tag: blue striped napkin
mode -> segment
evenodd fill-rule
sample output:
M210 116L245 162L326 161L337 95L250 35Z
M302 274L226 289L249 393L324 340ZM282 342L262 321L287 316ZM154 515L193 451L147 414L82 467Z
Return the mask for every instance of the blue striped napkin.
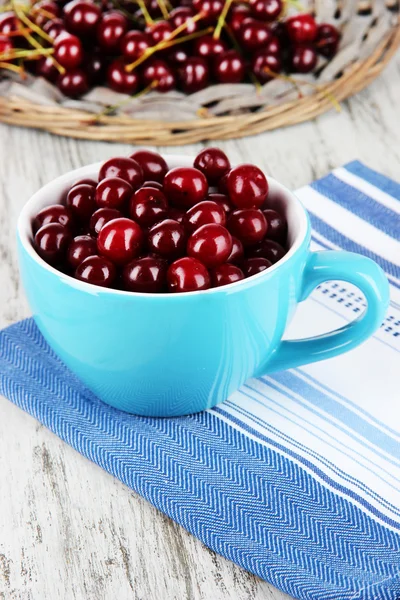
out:
M324 362L252 380L220 406L200 414L174 419L143 418L122 413L101 403L63 366L45 343L31 318L0 332L0 392L35 417L73 447L124 482L214 550L300 600L400 600L400 416L399 371L400 333L400 186L356 161L297 191L310 213L313 227L313 249L343 249L359 252L376 260L384 268L391 283L391 304L384 323L370 341L348 354ZM309 300L301 304L287 337L301 337L337 327L354 318L364 307L364 299L352 285L330 282L317 289Z

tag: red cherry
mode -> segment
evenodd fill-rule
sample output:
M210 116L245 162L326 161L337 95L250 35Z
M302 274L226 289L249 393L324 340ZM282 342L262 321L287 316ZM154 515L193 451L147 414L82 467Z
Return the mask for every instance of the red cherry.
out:
M185 49L177 47L171 49L168 53L166 57L169 64L176 68L181 66L190 58L188 53Z
M0 34L6 36L16 31L21 28L21 23L17 18L14 12L10 11L6 11L8 12L0 13Z
M197 155L193 163L195 168L202 172L206 176L207 180L210 185L216 185L223 175L229 171L230 167L229 159L223 151L217 148L212 147L210 148L206 148Z
M316 48L319 54L329 59L331 59L337 52L340 39L340 34L337 28L330 24L324 23L318 26L316 42Z
M54 56L59 63L68 70L72 70L80 65L83 59L83 51L81 42L77 36L67 33L63 33L58 36L54 43Z
M172 169L165 175L164 182L164 191L169 201L173 204L180 208L189 208L205 199L208 189L207 179L203 173L197 169L190 167L177 167Z
M95 53L91 54L87 54L84 59L83 66L91 85L94 86L101 84L105 78L105 61L100 53Z
M268 239L264 239L262 242L250 250L251 257L260 257L265 258L274 264L284 256L286 252L282 246L278 243L272 240Z
M59 205L51 205L40 210L36 216L33 222L33 232L35 233L44 225L51 223L58 223L71 230L73 226L72 212L66 207L58 204Z
M225 4L224 0L193 0L193 5L197 12L204 14L204 21L207 23L212 23L216 21L222 12Z
M211 281L213 287L218 287L228 285L244 279L244 274L240 268L232 264L226 263L214 268L211 272Z
M118 11L114 10L103 14L97 28L97 40L101 49L105 52L111 54L118 53L122 38L123 38L128 28L128 22L125 16Z
M218 190L221 194L226 195L228 195L228 184L227 186L228 176L229 172L222 177L218 183Z
M309 43L315 41L318 32L317 25L313 16L311 14L298 14L288 18L286 21L286 29L290 38L293 43L300 44Z
M121 208L128 202L133 193L133 188L127 181L118 177L108 177L99 182L96 188L95 198L98 206L102 208Z
M197 259L189 257L184 257L171 264L168 270L167 275L168 286L170 292L190 292L204 290L208 289L210 286L210 276L205 266Z
M110 221L122 217L122 215L119 210L110 208L100 208L94 212L90 220L89 228L92 235L97 236L100 231L105 224Z
M250 258L245 260L242 264L242 268L243 272L246 277L250 277L259 273L269 268L272 264L269 260L259 257L254 258Z
M142 73L143 82L146 87L152 84L154 85L158 92L165 93L176 87L176 81L175 74L165 61L161 60L152 60L145 64Z
M64 260L71 237L69 230L59 223L48 223L40 228L36 233L34 240L36 250L40 257L50 264L55 266Z
M57 85L61 92L70 97L75 98L81 96L87 92L89 88L88 80L85 72L80 69L76 69L65 72L65 74L59 76L57 83Z
M35 24L42 28L45 23L60 15L60 9L56 2L54 2L51 0L42 0L37 2L31 7L30 16L31 20L33 20Z
M141 166L145 180L149 183L156 182L162 183L165 175L168 170L168 166L165 160L159 153L149 150L136 150L130 157L131 159L136 161Z
M138 190L135 193L131 198L129 211L129 215L143 227L148 227L153 225L158 221L165 218L167 214L168 205L163 192L155 188L143 187Z
M43 26L43 31L54 40L63 33L66 33L66 31L63 20L59 18L55 18L46 22Z
M180 84L184 92L188 94L194 93L208 86L209 80L209 71L207 63L203 58L190 58L179 68L178 73Z
M161 191L163 191L163 186L160 182L156 181L146 181L142 186L143 188L147 188L148 187L157 189Z
M149 35L143 32L134 30L132 31L128 31L124 36L121 41L121 51L125 59L132 62L138 59L146 50L152 46L152 41Z
M256 18L262 21L271 22L276 20L281 14L283 10L283 4L282 0L250 0L250 5L253 13Z
M134 94L139 85L139 77L136 71L128 72L126 69L127 64L125 60L121 59L117 59L109 65L107 72L107 82L109 87L114 91L130 95Z
M195 16L195 12L192 8L188 7L181 6L172 10L169 17L174 29L179 27L186 23L186 26L181 35L189 35L198 31L199 27L197 21L193 21L193 16Z
M95 188L96 188L98 182L95 180L91 178L83 178L85 179L81 179L75 182L72 187L77 186L75 185L85 184L89 185Z
M103 226L98 235L97 242L99 253L118 265L122 265L126 264L139 255L143 242L143 233L139 225L133 220L126 218L119 218L108 222Z
M207 60L207 59L211 59L220 54L225 52L227 49L227 44L220 39L215 38L211 35L205 35L195 41L193 47L195 55Z
M143 170L139 164L134 159L123 157L113 157L105 162L101 167L99 173L99 181L111 177L118 177L130 183L134 191L140 187L144 180Z
M264 174L259 168L254 165L248 164L244 164L231 169L228 174L226 182L229 196L232 203L239 208L249 208L254 207L258 208L262 206L267 198L269 189L267 180Z
M0 54L5 54L10 53L13 49L13 44L10 38L7 37L3 35L0 35Z
M287 223L285 218L279 213L274 210L270 209L266 209L262 211L267 222L267 238L271 239L278 242L282 245L286 243L287 229Z
M238 263L243 259L244 253L243 245L241 241L237 238L233 236L232 237L232 249L231 253L228 258L227 262L230 263Z
M35 72L37 76L40 76L53 83L56 83L59 78L59 71L55 66L53 61L51 57L46 57L44 56L33 62L35 63Z
M228 24L229 26L235 34L239 33L244 20L250 17L251 13L249 7L246 5L242 5L234 5L230 11L229 14Z
M224 209L225 213L229 213L232 209L232 207L227 196L225 194L215 193L209 193L206 199L207 200L214 202L220 206Z
M95 189L93 186L86 184L79 184L72 187L68 193L66 203L75 219L80 222L87 222L97 207L95 200Z
M245 75L245 64L243 59L236 50L230 50L216 56L213 63L213 73L218 83L240 83L243 79Z
M253 245L258 243L264 238L267 231L267 222L263 214L260 210L252 208L234 210L230 215L227 224L229 231L243 243L243 245Z
M154 44L157 44L161 42L169 39L173 31L173 28L170 22L164 21L159 21L148 27L146 27L146 32L151 38Z
M89 256L79 264L75 272L75 278L76 278L84 282L103 287L110 287L116 278L116 269L112 262L104 257L100 256Z
M97 245L95 239L88 235L82 235L74 238L71 242L69 246L67 256L67 260L70 266L75 270L81 262L89 256L97 255Z
M133 292L148 293L158 293L163 291L166 287L166 283L167 263L162 259L154 257L146 257L134 260L124 267L122 277L125 289Z
M282 64L280 59L278 55L272 54L268 54L264 51L260 51L253 58L251 67L252 71L260 83L265 83L273 78L273 73L279 73L282 68Z
M267 25L258 21L252 19L248 19L243 21L242 25L239 32L239 37L242 47L247 51L251 53L264 48L271 38L272 34Z
M184 219L184 225L187 231L191 233L203 225L213 223L221 225L225 225L226 221L226 217L224 209L221 206L214 202L205 200L199 203L190 208L187 212Z
M221 225L215 224L207 224L198 228L189 238L187 244L187 255L199 260L208 268L212 268L217 266L226 262L232 250L232 239L228 230Z
M170 219L165 219L152 227L149 232L148 237L148 246L150 251L169 259L173 259L184 254L185 246L185 234L183 226L179 223Z
M101 17L101 9L92 0L73 0L64 6L64 20L68 30L74 34L80 36L90 36L94 34Z
M315 67L317 63L317 54L313 46L310 45L306 46L294 46L291 56L291 71L298 73L307 73L312 71Z
M179 223L183 223L186 213L186 211L175 207L169 207L168 212L168 219L171 219L176 221Z

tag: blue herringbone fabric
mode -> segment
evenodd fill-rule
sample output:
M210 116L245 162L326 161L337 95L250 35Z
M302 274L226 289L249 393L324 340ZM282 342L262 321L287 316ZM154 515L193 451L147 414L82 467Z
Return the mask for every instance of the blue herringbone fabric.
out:
M343 362L334 359L311 369L298 369L248 382L239 392L215 409L187 417L168 419L144 418L123 413L106 405L91 394L49 349L31 318L0 331L0 392L26 411L85 456L128 485L212 549L288 593L303 600L400 600L400 421L392 418L399 379L385 382L385 397L378 399L385 418L374 410L375 375L367 375L367 383L336 386L335 382L343 379ZM390 249L399 241L394 218L400 205L400 186L356 162L299 191L312 215L315 249L342 247L375 257L387 272L392 287L392 301L386 321L372 341L347 356L346 365L352 365L353 382L359 360L375 359L378 348L386 365L400 357L400 269ZM313 317L349 320L363 308L363 299L350 287L333 282L318 289L310 303ZM351 214L353 235L337 226L342 216ZM365 238L365 231L376 230L376 241ZM331 203L335 203L336 217L326 217Z

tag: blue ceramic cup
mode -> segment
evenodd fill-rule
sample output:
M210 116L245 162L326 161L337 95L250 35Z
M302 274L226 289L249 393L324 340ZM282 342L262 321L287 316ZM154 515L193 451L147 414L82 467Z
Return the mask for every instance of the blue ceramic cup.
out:
M328 358L350 350L368 338L381 325L388 303L388 283L380 267L368 258L345 252L310 252L310 226L307 214L298 199L278 182L269 177L271 205L286 214L289 232L289 252L276 265L253 277L224 287L191 293L165 294L144 294L105 289L78 281L52 268L39 257L32 246L32 222L36 213L45 206L60 202L71 185L81 178L98 176L99 163L69 173L44 186L24 207L18 222L19 261L23 284L36 322L45 339L65 364L104 402L128 412L150 416L179 416L207 409L223 401L251 377ZM306 340L282 341L283 334L295 311L297 304L305 299L316 286L328 280L342 280L355 284L365 295L368 307L357 320L333 332ZM192 165L192 159L180 156L165 156L170 167Z

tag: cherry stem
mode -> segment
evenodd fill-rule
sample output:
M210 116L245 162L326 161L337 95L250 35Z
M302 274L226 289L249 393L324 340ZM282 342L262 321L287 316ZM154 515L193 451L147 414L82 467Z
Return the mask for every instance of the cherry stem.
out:
M229 10L233 1L234 0L226 0L222 11L218 19L218 20L213 36L214 39L219 39L221 34L222 29L225 23L226 18Z
M18 66L10 63L4 62L0 62L0 69L5 69L18 73L22 78L26 77L24 69L22 66Z
M132 95L118 103L109 107L105 108L102 112L97 115L97 119L100 117L105 116L113 112L117 109L129 103L132 99L136 99L147 94L158 85L158 81L154 80L145 88L136 94Z
M139 6L142 11L145 21L147 26L150 26L154 24L154 21L149 13L145 4L144 0L137 0L137 2Z
M169 12L166 5L165 0L157 0L157 3L160 9L163 16L163 18L167 20L169 17Z
M28 58L34 59L44 55L50 55L54 52L54 48L41 48L43 49L29 50L22 50L16 49L6 53L0 54L0 61L5 61L12 60L20 58Z

